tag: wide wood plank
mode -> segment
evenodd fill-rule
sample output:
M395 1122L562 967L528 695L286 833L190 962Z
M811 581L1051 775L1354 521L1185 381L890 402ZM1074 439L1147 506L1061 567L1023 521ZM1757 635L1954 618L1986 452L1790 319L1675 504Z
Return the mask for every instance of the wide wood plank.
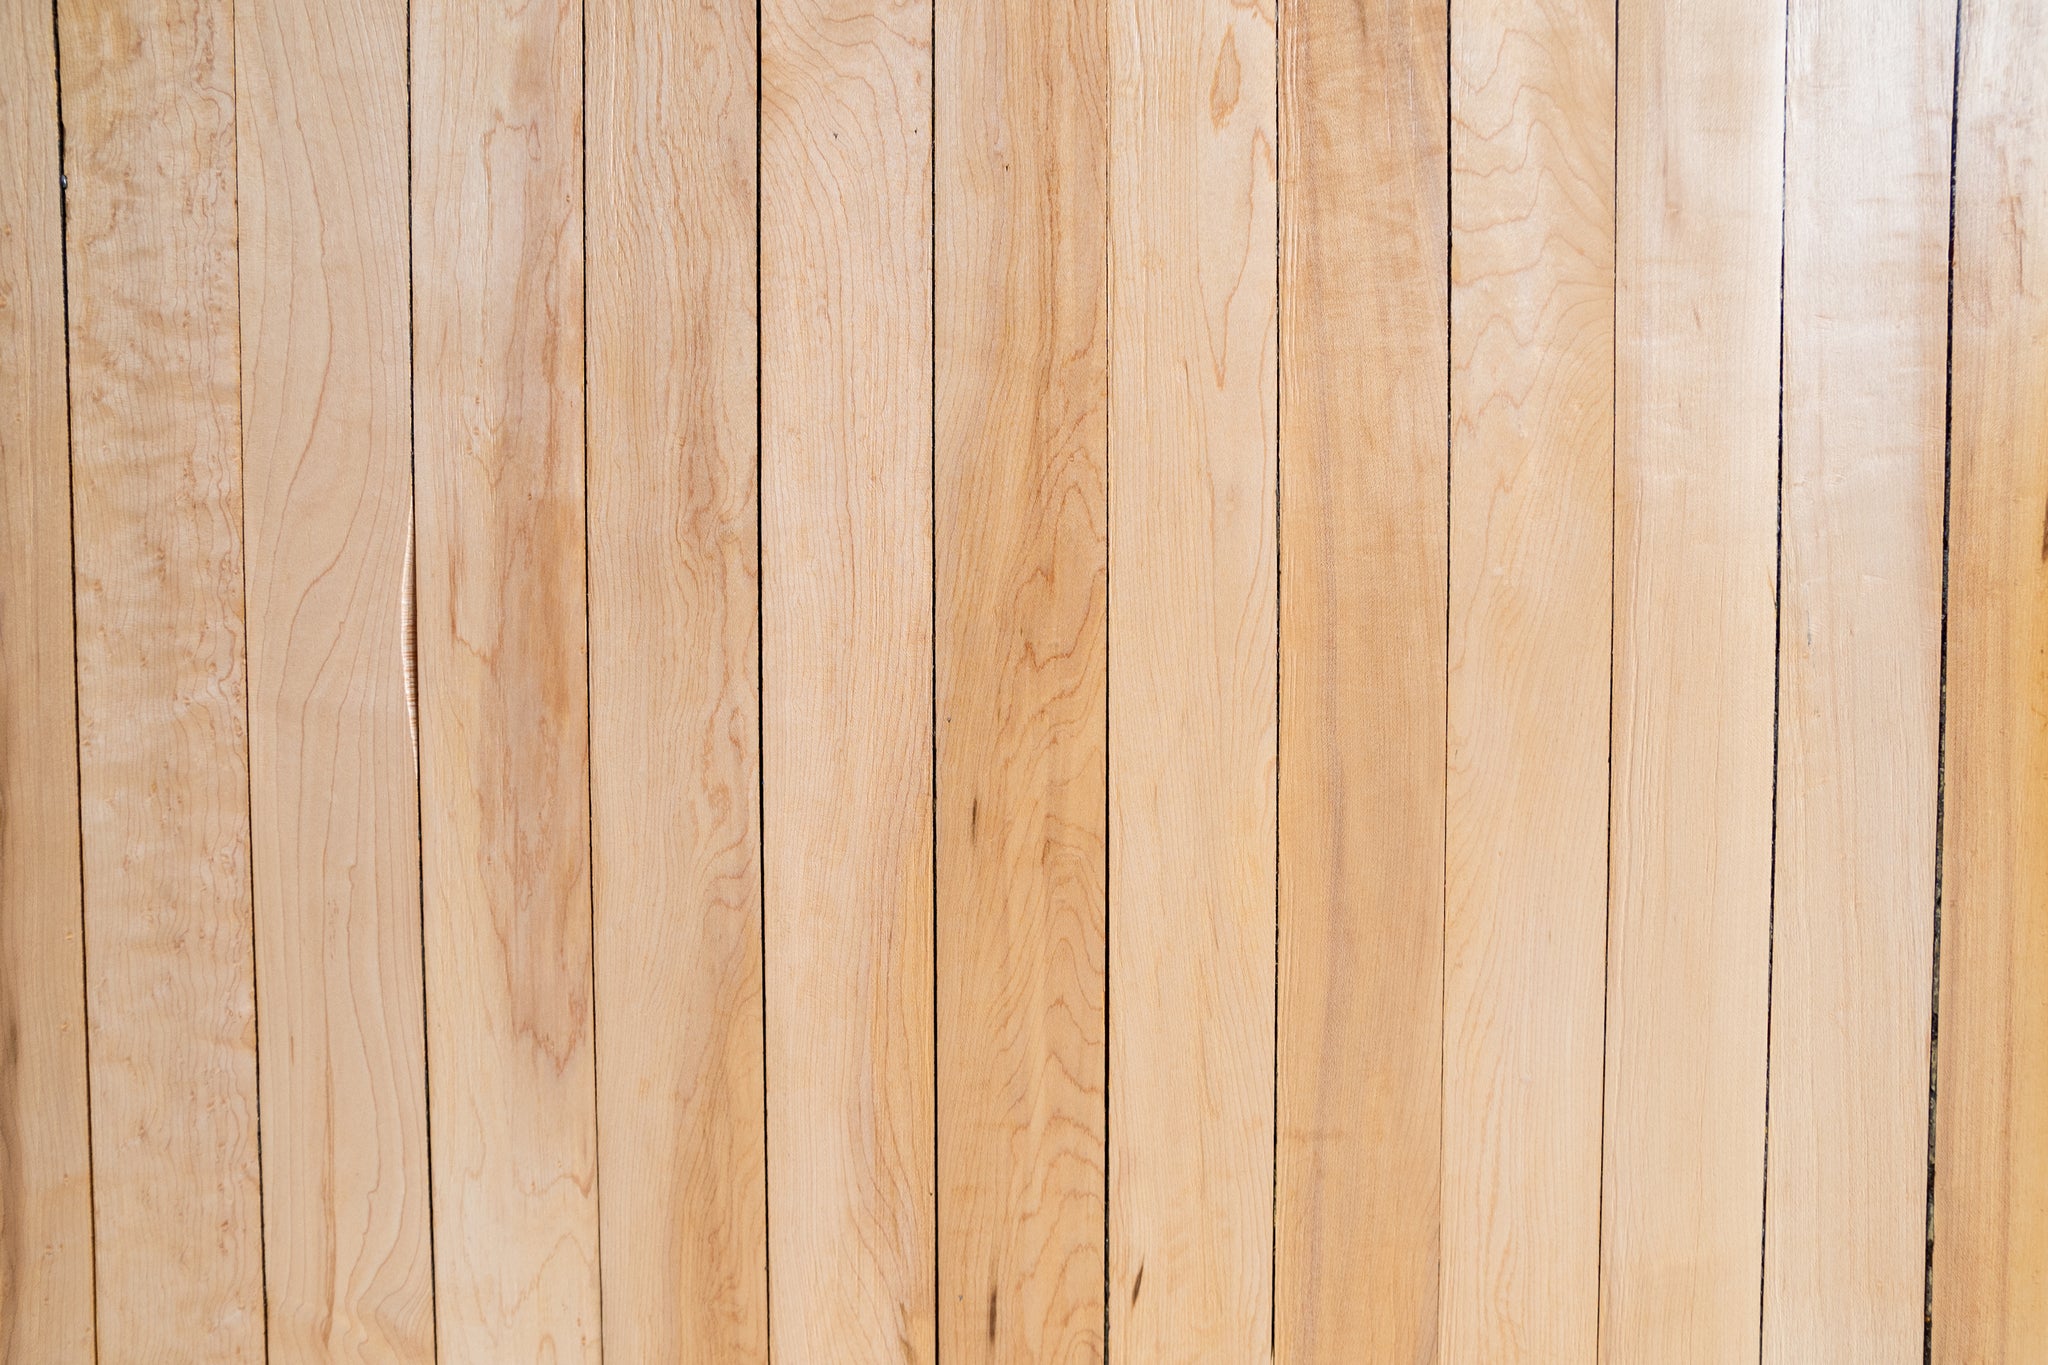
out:
M78 682L99 1354L113 1360L149 1358L170 1341L195 1358L234 1363L264 1358L244 657L232 10L225 0L110 2L59 7L67 190Z
M1446 0L1309 0L1290 9L1282 33L1281 569L1277 1355L1287 1361L1407 1365L1433 1359L1438 1326L1442 1045L1448 389Z
M809 1362L932 1361L936 1348L933 974L931 0L767 0L762 9L761 346L764 901L772 1338L778 1359Z
M1614 688L1600 1347L1605 1361L1710 1365L1754 1355L1758 1328L1770 938L1777 523L1779 287L1785 18L1780 0L1714 0L1700 5L1623 7L1619 25Z
M1451 492L1445 983L1442 1354L1447 1361L1593 1360L1596 1336L1611 603L1614 194L1614 12L1611 0L1453 0L1451 29L1452 175Z
M1112 12L1110 410L1111 485L1110 714L1110 1358L1128 1363L1266 1360L1272 1345L1276 888L1277 37L1275 8L1264 0L1118 0Z
M421 0L412 7L418 663L437 1324L441 1358L453 1362L596 1361L601 1353L589 879L583 431L582 18L577 0Z
M1799 0L1791 9L1785 181L1783 524L1779 780L1763 1325L1765 1365L1888 1364L1921 1359L1924 1323L1929 1057L1940 656L1950 110L1955 0Z
M81 1365L94 1359L92 1229L82 946L63 251L53 9L38 0L6 0L0 7L0 274L0 1033L7 1043L0 1055L0 1365Z
M628 0L589 11L589 490L594 922L606 1353L617 1361L766 1362L767 1334L758 794L755 233L755 10L752 0L686 5Z
M1103 1355L1105 1198L1107 362L1106 307L1108 9L1092 0L940 0L937 17L937 358L936 539L940 1347L944 1357L1016 1363L1100 1361Z
M2048 10L2024 0L1967 0L1962 18L1955 182L1951 473L1937 1138L1935 1173L1932 1358L1939 1365L2016 1365L2048 1358L2048 839L2048 557L2048 199Z
M429 1361L433 1358L416 779L404 655L412 488L407 278L406 9L396 0L242 0L237 6L240 262L251 762L268 1327L272 1360Z

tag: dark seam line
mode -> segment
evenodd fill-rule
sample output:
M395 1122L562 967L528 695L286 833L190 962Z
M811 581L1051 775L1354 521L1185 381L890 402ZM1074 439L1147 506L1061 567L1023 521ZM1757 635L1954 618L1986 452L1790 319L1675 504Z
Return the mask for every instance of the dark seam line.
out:
M928 704L929 744L928 793L930 865L931 1076L932 1080L931 1136L933 1343L933 1361L939 1360L943 1311L941 1288L939 1201L939 894L938 655L937 464L938 458L937 389L937 159L938 49L937 18L938 0L929 9L927 157L928 217L926 227L928 303L928 446L926 451L928 483Z
M1448 833L1451 632L1452 618L1453 455L1455 422L1453 397L1454 207L1454 84L1452 0L1444 0L1444 218L1443 291L1445 334L1443 633L1443 665L1442 726L1439 738L1440 859L1441 869L1438 936L1438 1146L1435 1177L1437 1199L1434 1321L1431 1325L1431 1341L1441 1349L1445 1267L1443 1248L1444 1179L1443 1174L1447 1136L1449 848Z
M1923 1363L1932 1363L1936 1177L1939 1061L1938 1052L1942 949L1946 759L1947 755L1950 577L1952 531L1955 293L1957 190L1961 92L1961 52L1964 30L1962 2L1957 0L1952 46L1945 362L1941 611L1933 865L1933 889L1928 1067L1925 1281L1923 1295Z
M600 1353L606 1336L603 1261L603 1215L602 1180L600 1004L597 989L597 860L595 800L594 679L592 660L590 518L590 355L588 169L589 131L588 108L588 3L578 7L579 72L578 128L581 319L580 323L582 398L583 532L585 679L586 888L589 935L586 967L590 1006L592 1086L592 1135L596 1155L591 1174L596 1239L594 1256L597 1296L597 1324Z
M772 1232L770 1186L772 1163L769 1159L768 1018L765 761L765 547L763 537L763 496L762 233L763 15L762 0L754 0L755 107L754 168L755 377L756 381L754 510L755 516L756 675L754 680L756 719L756 864L759 995L762 1090L762 1271L765 1349L769 1365L774 1363L773 1320Z
M1771 1072L1775 995L1775 928L1777 904L1782 688L1785 410L1787 214L1789 174L1790 30L1790 0L1786 0L1781 37L1780 241L1776 501L1773 586L1774 625L1773 648L1772 761L1767 944L1763 1135L1760 1171L1758 1321L1758 1361L1764 1353L1768 1275L1768 1221Z
M417 525L418 482L416 269L415 264L416 214L417 205L414 136L415 95L413 85L413 3L406 0L407 305L408 369L408 514L410 614L412 685L415 797L415 852L418 883L421 962L422 1085L424 1145L426 1154L427 1222L429 1249L429 1322L435 1360L439 1358L438 1323L438 1262L436 1253L432 1139L431 1035L426 960L426 896L423 776L424 735L418 618L419 555Z
M1269 1258L1269 1360L1277 1358L1280 1123L1281 973L1281 872L1282 856L1281 817L1282 711L1281 688L1283 660L1282 633L1284 590L1284 503L1282 495L1284 464L1281 447L1285 354L1283 258L1283 225L1285 190L1281 89L1285 71L1285 45L1279 40L1278 23L1286 8L1284 1L1276 10L1276 81L1273 93L1275 201L1274 228L1275 266L1274 314L1276 343L1274 375L1275 388L1274 445L1275 503L1274 750L1274 891L1272 1080L1271 1215Z
M82 741L77 606L77 558L75 468L72 392L68 181L63 113L60 0L52 0L51 52L57 145L60 292L62 301L65 402L65 436L67 491L67 538L69 561L73 678L74 797L78 826L80 982L83 1054L84 1058L87 1180L90 1245L87 1259L92 1287L93 1359L99 1360L98 1241L97 1190L91 1076L91 1055L89 941L85 932L86 866L83 812Z
M1595 1293L1593 1302L1595 1361L1602 1360L1604 1314L1602 1307L1606 1288L1605 1216L1608 1097L1607 1089L1612 985L1612 930L1614 891L1614 752L1617 592L1619 437L1618 421L1620 240L1620 79L1621 17L1618 3L1613 12L1611 59L1612 140L1610 144L1610 338L1609 683L1607 696L1602 979L1602 1022L1600 1068L1599 1145L1597 1153Z
M1105 17L1105 70L1110 73L1101 92L1103 217L1101 301L1104 348L1103 469L1103 659L1104 665L1103 780L1103 980L1102 1315L1101 1361L1111 1365L1112 1261L1111 1218L1111 1109L1113 1042L1112 1003L1114 972L1112 887L1115 850L1112 816L1113 751L1112 628L1113 619L1114 347L1114 137L1114 38Z
M242 379L245 375L243 329L240 197L239 21L231 12L228 19L231 72L231 106L234 110L235 268L238 481L236 491L240 509L238 556L241 592L244 728L242 737L245 784L245 836L247 840L247 920L249 931L253 1053L252 1073L255 1084L253 1107L256 1155L259 1265L265 1355L270 1347L270 1301L268 1275L266 1191L262 1113L262 1019L256 935L257 928L252 735L249 663L248 553L247 496L247 437L241 405Z

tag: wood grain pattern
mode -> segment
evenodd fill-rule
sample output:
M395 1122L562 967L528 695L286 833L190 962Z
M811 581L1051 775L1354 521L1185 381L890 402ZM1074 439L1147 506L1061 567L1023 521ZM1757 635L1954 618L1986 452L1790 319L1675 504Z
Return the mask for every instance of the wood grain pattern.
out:
M1785 180L1783 533L1779 769L1763 1355L1766 1365L1887 1364L1921 1359L1924 1322L1929 1036L1940 645L1950 100L1955 9L1949 0L1889 0L1873 5L1804 0L1791 8Z
M2016 1365L2048 1357L2048 841L2048 536L2048 207L2048 99L2039 74L2048 68L2048 10L2012 0L1968 0L1963 15L1954 193L1952 422L1937 1144L1935 1168L1932 1359L1938 1365Z
M593 833L600 1151L607 1193L602 1212L606 1352L613 1360L735 1363L768 1359L758 799L755 218L755 13L752 0L685 6L630 0L589 10L589 480Z
M412 6L416 449L420 741L438 1342L445 1361L595 1361L601 1355L589 878L584 506L581 12L575 0L495 0L476 6L424 0Z
M1596 1337L1611 599L1614 197L1614 15L1611 0L1456 0L1452 12L1451 558L1446 866L1443 1358L1448 1361L1591 1360Z
M942 0L937 10L936 527L940 1351L947 1358L1016 1362L1098 1362L1103 1358L1105 1198L1107 407L1106 287L1108 10L1088 0Z
M772 1340L778 1358L793 1361L931 1361L936 1353L933 957L931 12L929 0L767 0L762 9L761 340L764 868Z
M1166 1364L1266 1360L1272 1345L1276 887L1277 38L1272 4L1118 0L1112 15L1110 409L1111 486L1110 711L1110 1347L1112 1360Z
M272 1360L422 1362L433 1359L416 778L402 656L412 480L406 201L406 18L397 0L353 0L349 5L243 0L236 6L243 438L248 569L251 796L264 1154L264 1243Z
M1713 1365L1754 1354L1758 1329L1770 940L1776 602L1778 333L1785 14L1778 0L1717 0L1701 5L1624 7L1619 28L1614 679L1600 1347L1603 1360Z
M82 943L63 248L53 11L35 0L0 2L0 265L0 1365L81 1365L94 1359L92 1228Z
M62 5L59 11L67 193L79 717L99 1352L106 1360L148 1359L167 1343L208 1362L261 1361L264 1349L243 613L232 11L223 0Z
M1276 1349L1284 1361L1406 1365L1435 1360L1439 1310L1447 528L1447 0L1309 0L1288 10L1282 30L1280 896Z

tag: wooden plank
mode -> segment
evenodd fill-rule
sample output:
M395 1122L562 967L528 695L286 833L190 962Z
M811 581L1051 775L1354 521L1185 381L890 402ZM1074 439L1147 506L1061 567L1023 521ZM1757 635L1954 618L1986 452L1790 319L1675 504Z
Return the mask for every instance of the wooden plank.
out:
M243 0L236 6L243 436L247 536L251 778L269 1342L272 1355L291 1360L430 1361L433 1357L419 887L418 796L403 659L412 477L406 202L406 22L399 0L361 0L347 5Z
M1701 5L1624 7L1619 30L1614 679L1600 1348L1604 1360L1715 1364L1755 1354L1758 1330L1770 945L1777 522L1779 289L1785 16L1779 0L1715 0Z
M0 705L0 1040L0 1341L0 1365L64 1365L94 1360L92 1225L82 943L63 248L53 10L35 0L8 0L0 9L0 191L0 448Z
M1447 527L1447 0L1309 1L1290 10L1282 44L1280 862L1277 1355L1287 1361L1404 1365L1434 1359L1439 1310Z
M762 9L761 350L764 899L772 1342L784 1361L931 1361L936 1353L933 958L931 9L928 0L767 0Z
M1112 16L1110 405L1112 586L1110 608L1110 1355L1126 1362L1255 1361L1271 1354L1276 943L1277 339L1276 13L1269 2L1118 0Z
M753 0L686 6L630 0L589 10L589 362L593 835L600 1159L609 1196L602 1211L606 1354L624 1361L766 1362L767 1344L759 835L755 300L756 30Z
M209 1362L261 1361L264 1347L244 661L232 11L225 0L175 4L134 1L59 6L67 191L78 681L99 1355L111 1359L145 1359L168 1343Z
M2020 0L1968 0L1962 20L1955 180L1951 473L1937 1138L1931 1358L1938 1365L2015 1365L2048 1357L2048 916L2048 645L2048 458L2048 99L2039 74L2048 68L2048 11Z
M412 7L415 369L419 692L437 1327L441 1356L458 1361L595 1361L601 1352L589 879L583 431L582 16L576 0L473 5L421 0Z
M1791 10L1785 180L1783 529L1778 820L1763 1323L1765 1365L1883 1364L1921 1359L1924 1325L1930 1003L1941 612L1944 414L1953 0L1800 0Z
M1103 1353L1106 1126L1107 322L1107 8L1080 0L944 0L937 12L937 361L936 538L940 1351L947 1358L1017 1362L1100 1361Z
M1453 0L1451 36L1452 131L1451 550L1446 880L1442 1357L1447 1360L1592 1360L1596 1339L1611 601L1614 194L1614 12L1611 0Z

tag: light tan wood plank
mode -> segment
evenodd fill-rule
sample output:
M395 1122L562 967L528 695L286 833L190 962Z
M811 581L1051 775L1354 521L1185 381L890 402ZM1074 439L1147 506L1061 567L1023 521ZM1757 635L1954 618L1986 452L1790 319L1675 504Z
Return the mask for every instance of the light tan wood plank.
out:
M1281 643L1277 1356L1292 1362L1410 1365L1435 1360L1439 1307L1447 530L1447 0L1310 0L1289 10L1282 32Z
M932 688L931 12L929 0L767 0L762 9L761 322L764 884L772 1340L778 1360L931 1362L936 1351L933 973Z
M1122 1363L1266 1360L1272 1343L1276 891L1277 333L1276 13L1268 2L1118 0L1111 17L1110 602L1110 1355Z
M1755 1354L1758 1329L1770 944L1777 523L1779 290L1785 19L1779 0L1716 0L1691 6L1624 6L1620 16L1616 404L1617 408L1612 818L1600 1347L1603 1361L1713 1365Z
M589 10L589 346L593 836L605 1348L613 1360L735 1363L768 1359L758 799L755 230L755 8L751 0L685 6L630 0Z
M99 1353L106 1360L146 1359L166 1346L212 1362L261 1361L264 1350L243 606L232 9L224 0L82 0L59 7L67 193L78 682Z
M937 514L939 1215L941 1354L948 1358L1019 1363L1103 1359L1105 1198L1107 358L1107 8L1084 0L941 0L937 17Z
M1442 1354L1447 1361L1591 1361L1596 1338L1611 600L1614 180L1614 13L1610 0L1452 0L1452 405L1444 1106Z
M589 878L583 431L582 18L577 0L472 4L422 0L412 6L415 368L419 693L437 1331L444 1362L596 1361L601 1353Z
M63 248L53 10L37 0L0 3L0 217L0 680L0 1040L0 1343L3 1365L81 1365L94 1359L92 1232L82 935Z
M1884 1365L1921 1359L1924 1321L1929 1042L1940 658L1949 150L1954 0L1800 0L1791 7L1785 186L1783 518L1779 778L1763 1327L1765 1365Z
M288 0L241 0L236 9L243 432L247 532L251 782L270 1360L427 1362L433 1359L416 776L403 660L412 474L407 256L406 13L397 0L353 0L344 6Z
M2024 0L1967 0L1963 11L1956 151L1947 691L1932 1345L1936 1365L2013 1365L2048 1358L2048 839L2048 560L2048 123L2048 10Z

